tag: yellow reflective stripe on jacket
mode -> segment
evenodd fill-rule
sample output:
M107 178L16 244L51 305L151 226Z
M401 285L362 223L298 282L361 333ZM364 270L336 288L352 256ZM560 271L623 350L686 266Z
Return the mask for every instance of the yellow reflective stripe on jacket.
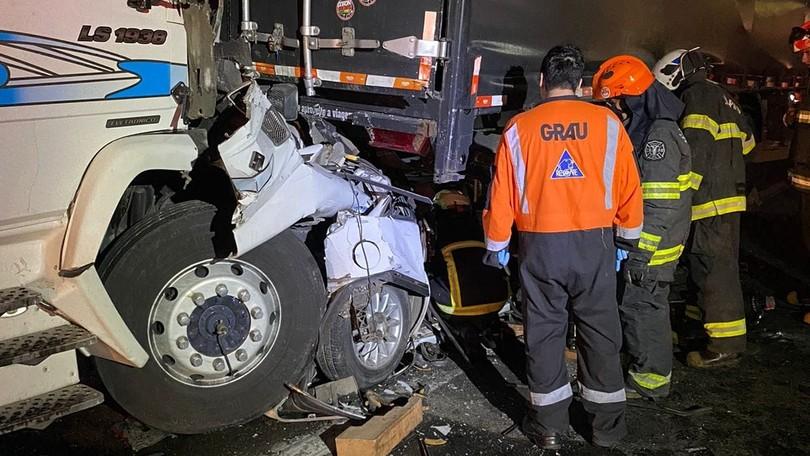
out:
M745 155L751 152L754 148L756 144L754 137L750 137L743 131L739 127L736 123L731 123L719 124L708 116L697 114L691 114L684 118L681 125L683 129L691 128L704 130L711 134L716 141L731 139L740 139L742 143L743 153Z
M741 212L746 210L746 196L737 196L708 202L703 204L692 206L692 221L699 220L714 216L737 212Z
M661 241L661 236L653 235L642 231L639 241L638 246L641 249L652 252L656 252L657 248Z
M660 250L658 250L654 253L650 262L649 263L650 266L659 266L670 263L679 259L684 249L684 245L679 245L674 247Z
M632 371L628 371L633 380L640 386L649 390L654 390L660 388L669 384L671 380L671 374L664 376L652 373L637 373Z
M685 191L691 189L695 190L699 190L701 184L704 176L694 172L690 172L690 173L678 176L679 186L680 191Z
M746 321L744 318L739 320L729 322L709 323L704 324L707 334L712 338L725 338L741 336L746 334Z
M642 185L643 198L648 200L659 199L680 199L680 182L643 182Z

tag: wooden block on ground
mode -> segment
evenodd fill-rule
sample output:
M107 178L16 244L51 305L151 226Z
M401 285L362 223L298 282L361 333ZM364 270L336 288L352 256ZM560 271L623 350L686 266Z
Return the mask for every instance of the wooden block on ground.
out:
M520 337L524 335L524 328L523 324L508 323L509 328L512 329L516 337Z
M361 426L351 427L342 432L336 439L337 456L386 456L422 422L423 415L422 396L413 396L406 405L389 410L385 415L373 417Z

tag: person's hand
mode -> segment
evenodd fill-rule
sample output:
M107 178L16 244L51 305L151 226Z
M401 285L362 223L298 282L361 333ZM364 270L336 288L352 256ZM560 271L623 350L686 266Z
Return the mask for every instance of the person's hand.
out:
M644 261L631 257L624 263L624 277L627 283L631 283L639 287L641 284L648 275L648 265Z
M500 265L502 268L506 269L510 260L510 254L508 250L509 249L504 249L499 252L498 253L498 261Z
M617 249L616 252L616 259L615 268L617 273L621 270L622 262L628 258L629 254L627 250L621 249Z
M486 265L495 268L505 268L509 261L510 255L507 248L499 251L492 251L488 250L481 261Z

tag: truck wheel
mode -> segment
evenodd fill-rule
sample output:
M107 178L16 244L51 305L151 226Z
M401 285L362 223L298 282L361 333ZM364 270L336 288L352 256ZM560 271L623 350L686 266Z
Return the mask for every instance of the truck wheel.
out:
M364 309L349 311L349 303L335 303L340 309L330 309L323 324L317 355L318 364L327 376L334 380L354 376L360 388L366 389L378 384L391 375L401 359L407 347L411 325L411 305L407 291L386 284L372 293L370 304Z
M240 258L214 261L213 206L194 201L172 206L141 221L116 241L100 266L102 280L123 319L151 358L141 370L102 359L97 360L98 373L110 394L127 412L148 425L170 432L184 434L200 433L245 422L261 415L282 400L287 393L284 382L297 382L312 359L326 300L323 282L319 269L307 248L288 231L281 234Z

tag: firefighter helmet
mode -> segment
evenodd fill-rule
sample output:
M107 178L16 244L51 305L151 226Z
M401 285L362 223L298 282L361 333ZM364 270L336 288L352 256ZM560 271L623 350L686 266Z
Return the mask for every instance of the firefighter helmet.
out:
M794 53L810 52L810 20L801 25L792 29L789 39L789 43L792 44Z
M688 51L685 49L677 49L665 55L662 59L658 61L654 67L653 72L657 80L669 89L674 90L679 87L684 78L682 62L684 56Z
M620 55L603 62L593 79L593 95L595 99L602 100L622 96L638 96L645 92L654 82L655 78L645 63L637 57L626 55Z
M680 49L672 51L664 56L654 67L653 72L657 80L671 90L676 90L684 80L701 70L709 70L709 61L703 53L699 51L699 46L690 50Z

